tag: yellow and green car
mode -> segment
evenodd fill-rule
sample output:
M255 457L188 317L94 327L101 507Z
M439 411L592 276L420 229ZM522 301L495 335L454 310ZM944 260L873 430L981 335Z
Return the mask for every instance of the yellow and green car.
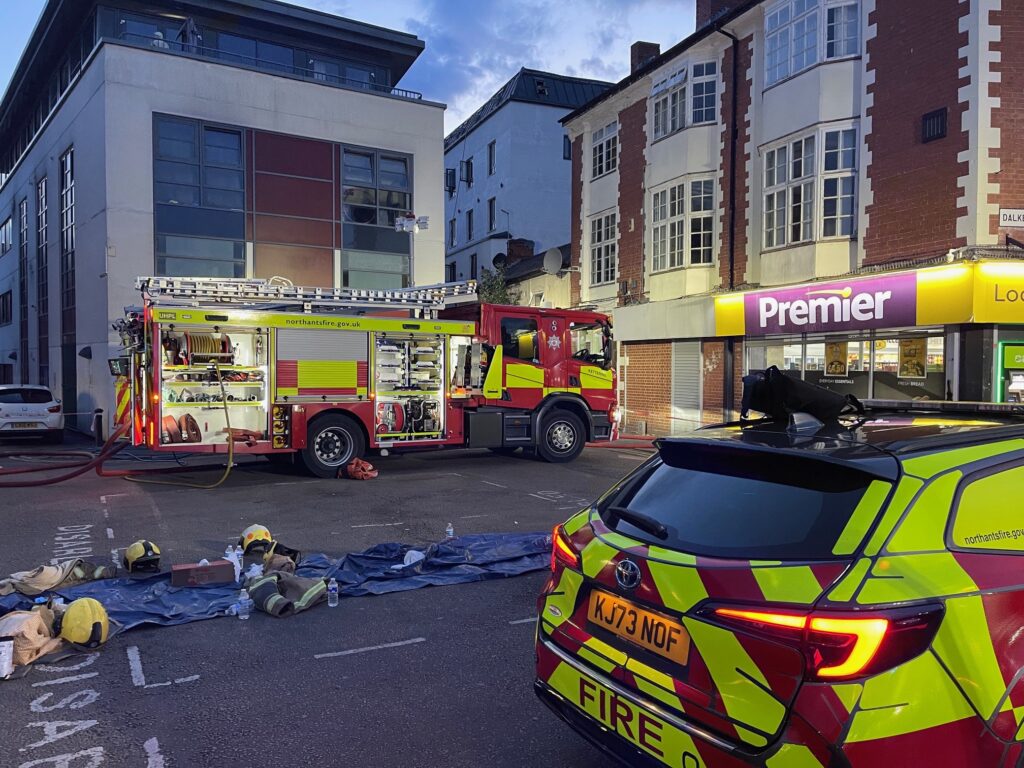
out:
M657 442L658 452L586 509L555 529L550 577L538 602L535 688L539 697L574 729L628 765L685 768L868 768L896 766L1020 768L1024 763L1024 418L1007 411L961 412L951 405L919 405L922 410L878 411L807 434L770 422L725 426Z

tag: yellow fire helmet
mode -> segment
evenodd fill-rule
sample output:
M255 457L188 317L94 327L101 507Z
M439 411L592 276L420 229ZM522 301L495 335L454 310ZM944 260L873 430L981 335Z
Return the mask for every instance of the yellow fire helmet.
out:
M264 526L259 524L255 524L250 526L243 531L239 542L242 547L245 554L249 554L253 551L265 552L269 550L272 545L273 540L269 530Z
M69 605L61 618L59 634L61 638L76 646L86 648L95 648L107 641L109 632L109 620L106 610L100 602L92 598L79 598Z
M139 540L130 545L125 551L122 561L125 568L128 572L155 571L159 570L161 550L157 545L147 540Z

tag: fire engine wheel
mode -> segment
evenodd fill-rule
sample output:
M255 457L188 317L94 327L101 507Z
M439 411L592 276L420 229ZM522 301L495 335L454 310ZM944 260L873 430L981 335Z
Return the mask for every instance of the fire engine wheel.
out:
M341 415L329 414L315 419L309 426L307 434L307 446L301 453L303 463L310 473L320 478L334 478L338 476L339 471L352 461L363 456L365 451L365 441L360 427L351 418Z
M584 427L580 419L573 413L563 410L553 410L543 421L536 450L538 455L544 460L551 463L564 463L574 460L583 449L586 437Z

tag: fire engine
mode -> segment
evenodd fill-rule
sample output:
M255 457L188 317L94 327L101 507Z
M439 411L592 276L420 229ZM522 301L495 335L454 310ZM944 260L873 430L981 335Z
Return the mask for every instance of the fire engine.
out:
M128 309L114 325L121 335L124 353L110 363L118 388L115 423L124 425L129 439L154 451L225 453L231 440L234 451L290 461L293 454L314 476L334 477L353 460L368 453L434 448L486 448L501 454L523 449L550 463L575 460L587 441L608 441L615 436L618 421L611 324L607 316L593 312L475 303L475 282L393 290L301 288L278 280L149 277L137 280L143 306Z

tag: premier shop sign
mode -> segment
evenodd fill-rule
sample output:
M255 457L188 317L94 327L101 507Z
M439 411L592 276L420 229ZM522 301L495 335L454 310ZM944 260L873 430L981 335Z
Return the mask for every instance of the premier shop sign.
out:
M876 278L812 284L786 289L756 292L743 295L746 335L765 335L851 331L916 325L917 281L914 273L902 273Z

